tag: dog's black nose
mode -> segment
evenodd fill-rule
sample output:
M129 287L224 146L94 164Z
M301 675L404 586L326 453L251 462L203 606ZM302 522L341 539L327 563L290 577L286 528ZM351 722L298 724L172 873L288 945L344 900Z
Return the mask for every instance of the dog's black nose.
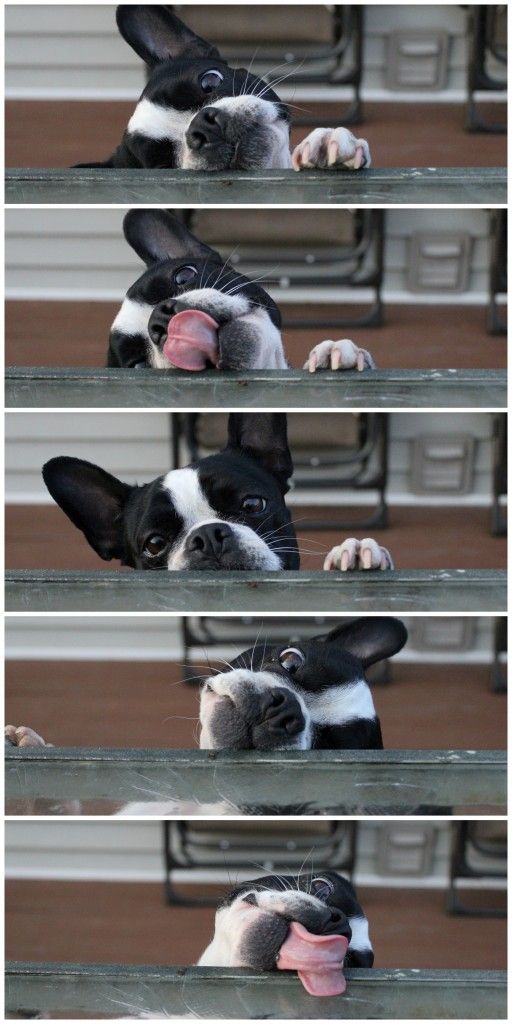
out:
M297 735L305 726L304 718L298 701L292 693L285 688L274 687L262 693L260 709L263 714L263 723L270 733L291 736Z
M194 117L186 133L186 140L190 149L198 151L210 144L214 144L220 141L224 136L226 127L228 120L228 116L225 111L213 106L208 106L201 109Z
M148 325L148 330L151 340L155 346L161 347L167 337L169 320L176 312L175 300L169 299L158 304L153 311L150 317Z
M328 935L333 934L345 936L350 940L351 936L351 929L346 915L342 912L334 908L326 907L325 914L320 930L320 934L324 934Z
M230 550L234 535L230 526L222 522L212 522L200 526L191 532L186 541L185 546L190 565L193 569L194 564L211 559L220 560Z

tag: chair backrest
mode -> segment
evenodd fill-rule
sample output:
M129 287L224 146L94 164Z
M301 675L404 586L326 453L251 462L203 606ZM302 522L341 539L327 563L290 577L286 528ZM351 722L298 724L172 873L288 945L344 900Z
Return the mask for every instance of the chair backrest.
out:
M302 209L299 217L294 209L283 209L273 211L253 208L242 211L235 209L216 209L202 208L194 211L191 223L192 230L203 240L213 246L231 251L237 246L279 249L299 247L306 252L319 248L353 248L356 244L356 213L348 210L334 209L314 210Z
M263 874L277 870L286 872L330 867L351 873L354 865L357 822L344 822L328 820L307 821L299 820L280 822L258 821L257 829L245 822L216 823L191 819L165 822L166 863L169 870L184 868L220 869L228 871L233 868Z
M300 7L300 18L296 6L286 5L231 6L194 4L176 8L178 13L192 30L217 46L223 56L229 54L238 47L246 51L249 45L260 45L266 49L279 47L290 48L297 43L311 48L334 43L334 25L332 8L327 5L305 5Z
M349 413L331 413L327 416L315 415L314 432L308 417L298 413L289 413L288 418L288 438L292 454L313 451L317 452L339 450L340 448L358 450L360 442L360 415ZM201 451L207 452L219 450L225 445L227 436L227 414L217 413L208 413L207 415L199 414L195 420L195 437Z

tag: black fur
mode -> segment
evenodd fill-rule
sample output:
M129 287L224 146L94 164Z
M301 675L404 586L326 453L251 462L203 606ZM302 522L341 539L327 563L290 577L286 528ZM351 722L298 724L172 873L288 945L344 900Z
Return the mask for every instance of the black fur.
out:
M216 100L252 92L263 92L266 99L276 104L281 118L286 125L290 125L290 115L286 106L262 79L245 69L232 69L220 56L216 48L196 35L165 5L119 5L116 17L120 34L148 66L149 78L139 100L147 99L160 107L189 112L191 120L189 132L193 132L195 115ZM237 119L229 122L223 137L216 146L209 147L208 160L210 169L247 169L263 165L269 142L268 132L256 122L242 124ZM152 139L142 134L125 131L121 143L106 161L77 165L86 167L135 168L174 168L179 165L176 147L167 139ZM201 83L206 73L216 69L223 76L213 90L205 91Z
M161 350L169 321L174 314L180 311L180 297L193 290L213 288L228 295L245 297L253 310L265 309L273 325L280 331L281 316L278 308L270 296L259 284L255 284L237 271L214 250L194 236L180 219L169 211L153 209L133 209L124 218L123 227L126 240L146 264L147 269L128 290L126 297L140 304L144 303L154 307L149 320L149 334L157 348ZM251 366L252 354L257 350L258 336L250 331L245 323L228 311L220 319L216 310L215 316L219 324L219 356L218 369L243 369ZM109 367L143 367L152 365L150 349L146 336L142 333L132 334L113 326L110 333L107 361ZM185 267L196 273L186 284L177 284L176 277ZM207 303L203 302L201 308L208 312Z
M142 486L127 485L102 469L83 460L57 456L43 467L44 481L54 499L104 560L119 559L123 564L140 570L166 569L170 555L183 530L183 521L160 477ZM193 463L190 468L196 471L201 488L220 521L244 525L256 533L278 537L274 547L287 550L279 555L283 569L296 569L300 565L295 535L284 499L293 467L287 443L285 414L230 414L227 447L222 451ZM214 558L208 550L191 550L189 568L237 570L251 567L243 547L233 538L221 556ZM266 503L263 512L255 513L242 510L242 503L247 496L262 497ZM166 543L159 554L151 555L146 548L147 540L156 534Z

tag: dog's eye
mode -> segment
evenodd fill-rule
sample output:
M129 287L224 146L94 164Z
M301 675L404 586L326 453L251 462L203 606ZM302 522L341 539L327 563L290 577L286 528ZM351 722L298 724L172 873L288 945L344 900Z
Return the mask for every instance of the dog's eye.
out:
M264 512L267 506L267 501L265 498L257 496L248 496L242 501L241 510L247 513L256 515Z
M184 266L176 271L174 275L175 283L179 286L185 285L194 279L197 275L197 269L192 266Z
M144 553L153 557L159 555L165 548L167 543L164 537L157 534L152 535L146 540L144 548Z
M284 669L291 674L293 674L305 665L305 658L302 652L295 648L288 648L280 653L278 661Z
M316 878L312 880L310 891L313 896L325 902L334 892L334 887L332 883L323 878Z
M203 92L208 93L215 90L223 80L223 76L219 71L212 69L203 74L200 80L200 84Z

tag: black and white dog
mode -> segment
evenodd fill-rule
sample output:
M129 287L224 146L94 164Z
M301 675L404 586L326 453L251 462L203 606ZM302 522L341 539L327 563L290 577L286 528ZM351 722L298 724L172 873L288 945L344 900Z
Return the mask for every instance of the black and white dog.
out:
M43 478L51 495L103 560L119 559L122 564L141 570L255 570L262 571L295 570L299 568L299 552L294 527L284 499L294 467L288 446L286 414L274 413L233 413L229 416L227 446L219 453L202 458L187 467L171 471L142 486L126 484L99 467L79 458L55 457L43 467ZM329 552L324 562L324 570L371 570L393 568L390 553L371 538L349 538Z
M214 250L194 236L180 220L163 209L133 209L124 217L123 228L126 239L149 268L129 289L111 328L107 364L112 367L180 368L189 371L199 371L212 367L222 370L277 369L287 368L281 335L281 316L277 305L260 284L252 282L237 271ZM325 367L336 370L373 368L375 364L369 352L358 347L349 339L320 341L311 351L305 365L311 372Z
M117 23L122 36L148 66L149 78L126 129L121 143L110 158L101 163L81 165L120 168L183 168L191 170L249 170L281 168L343 168L354 170L370 166L370 154L367 140L357 138L346 128L316 128L290 153L290 112L269 84L248 69L233 69L223 60L216 48L196 35L165 5L122 5L117 8Z
M326 633L289 646L257 641L255 645L235 658L224 670L210 676L203 682L200 698L200 748L207 749L276 751L280 750L345 749L383 749L380 723L366 676L368 667L397 653L406 644L407 632L401 620L391 617L366 617L347 621ZM7 746L34 747L49 745L30 727L8 725L5 732ZM176 804L151 802L125 805L118 813L138 815L176 813ZM243 807L244 813L274 813L273 808ZM305 809L294 807L292 813L305 813Z
M222 900L216 913L214 937L198 961L198 966L246 967L261 971L296 970L307 992L315 996L333 996L342 994L346 987L343 968L373 966L374 956L370 940L368 923L352 885L335 872L326 871L319 874L271 875L241 884Z
M265 751L291 749L383 749L380 725L365 672L368 667L397 653L406 644L407 632L401 620L390 617L365 617L347 622L322 635L287 646L259 643L236 658L226 670L210 677L203 684L200 702L200 747L206 749L253 749Z

